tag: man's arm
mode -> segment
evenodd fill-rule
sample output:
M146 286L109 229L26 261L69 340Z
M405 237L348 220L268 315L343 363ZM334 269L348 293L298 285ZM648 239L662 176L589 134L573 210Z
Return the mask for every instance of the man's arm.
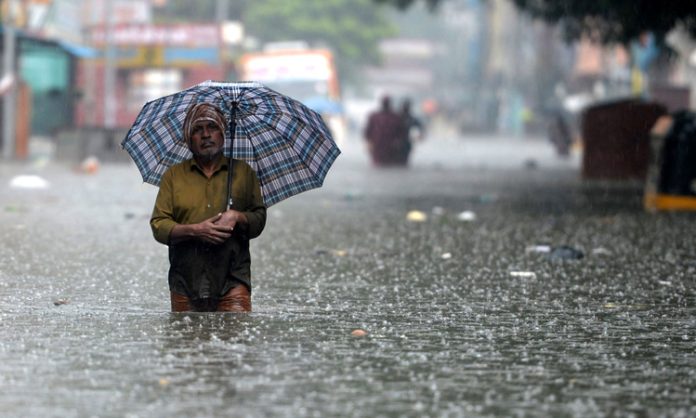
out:
M168 246L171 231L177 223L173 220L173 196L171 176L170 170L164 173L161 179L159 189L151 217L150 224L154 238L159 242Z
M172 180L170 170L163 175L151 218L150 223L154 237L159 242L166 245L176 244L189 239L198 239L213 244L220 244L230 237L232 231L229 226L215 224L221 217L221 213L215 216L197 224L179 224L174 220L173 195Z

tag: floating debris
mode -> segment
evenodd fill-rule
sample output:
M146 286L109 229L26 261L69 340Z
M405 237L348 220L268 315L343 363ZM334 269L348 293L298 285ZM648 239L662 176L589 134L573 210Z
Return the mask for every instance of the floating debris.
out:
M552 260L576 260L584 258L584 253L581 251L569 246L563 245L564 246L554 247L548 255L548 258Z
M457 215L457 219L460 221L467 222L471 222L476 220L476 214L472 211L463 211Z
M527 246L525 250L526 253L549 253L551 250L551 246L547 245L530 245L532 246Z
M356 329L351 332L351 334L352 336L357 337L363 337L367 335L367 331L366 331L362 329Z
M68 299L58 299L53 302L55 306L59 306L68 304L70 303Z
M444 260L447 260L452 258L452 254L448 252L441 254L441 258Z
M48 188L49 184L46 180L41 177L37 175L19 175L12 178L10 182L10 187L14 188L33 189L43 189Z
M527 271L511 271L510 274L511 277L524 278L536 278L536 274L535 272Z
M320 250L315 250L315 255L333 255L339 257L344 257L348 255L348 252L345 250L325 249L318 249Z
M89 156L82 161L80 165L80 171L87 174L95 174L99 170L100 164L98 159L94 156Z
M423 212L421 211L413 210L409 212L408 213L406 217L407 221L414 222L425 222L427 219L427 215Z
M593 256L594 255L598 255L607 256L612 254L613 253L609 250L605 248L601 247L597 248L594 248L592 251Z
M164 378L160 378L158 382L160 386L166 386L170 384L170 381L168 379Z

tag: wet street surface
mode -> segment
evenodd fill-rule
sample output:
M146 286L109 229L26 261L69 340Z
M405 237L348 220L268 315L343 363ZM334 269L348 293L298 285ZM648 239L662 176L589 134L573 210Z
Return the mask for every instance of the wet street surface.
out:
M696 213L646 213L642 208L642 184L580 181L578 159L557 160L547 142L480 138L467 141L429 141L416 148L411 169L372 169L357 144L346 146L321 189L305 193L269 208L266 230L252 245L253 314L171 314L169 309L167 249L153 240L148 223L157 188L142 183L134 164L104 165L94 174L85 174L63 164L0 164L0 415L12 417L242 417L593 417L616 416L687 417L696 415ZM10 187L11 180L19 174L37 174L50 183L44 190ZM356 328L368 332L363 337L350 334Z

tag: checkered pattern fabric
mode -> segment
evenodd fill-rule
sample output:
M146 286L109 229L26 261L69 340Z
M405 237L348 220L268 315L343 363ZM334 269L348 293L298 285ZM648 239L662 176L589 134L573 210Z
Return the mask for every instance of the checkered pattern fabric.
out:
M227 83L207 81L180 92L146 103L122 143L123 147L133 159L145 182L159 186L160 178L170 166L192 157L191 153L183 139L183 123L187 109L194 103L205 102L218 106L227 116L230 129L233 105L236 109L234 139L230 148L231 131L225 134L224 156L229 156L231 147L232 157L246 161L257 173L265 203L269 206L293 195L321 186L328 171L340 152L321 116L294 99L254 82Z

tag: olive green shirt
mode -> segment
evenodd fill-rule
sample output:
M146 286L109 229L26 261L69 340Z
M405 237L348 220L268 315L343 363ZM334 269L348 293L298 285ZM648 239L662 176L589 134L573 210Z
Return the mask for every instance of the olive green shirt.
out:
M193 239L173 245L169 243L169 235L176 224L192 224L201 222L225 211L228 164L226 158L219 169L208 179L193 159L171 166L163 175L150 222L155 240L169 246L170 269L169 274L169 286L171 291L183 294L193 299L221 297L240 282L251 288L249 240L260 235L265 225L266 212L256 174L248 164L240 160L233 160L232 209L245 213L249 224L240 224L225 243L218 245L209 244Z

